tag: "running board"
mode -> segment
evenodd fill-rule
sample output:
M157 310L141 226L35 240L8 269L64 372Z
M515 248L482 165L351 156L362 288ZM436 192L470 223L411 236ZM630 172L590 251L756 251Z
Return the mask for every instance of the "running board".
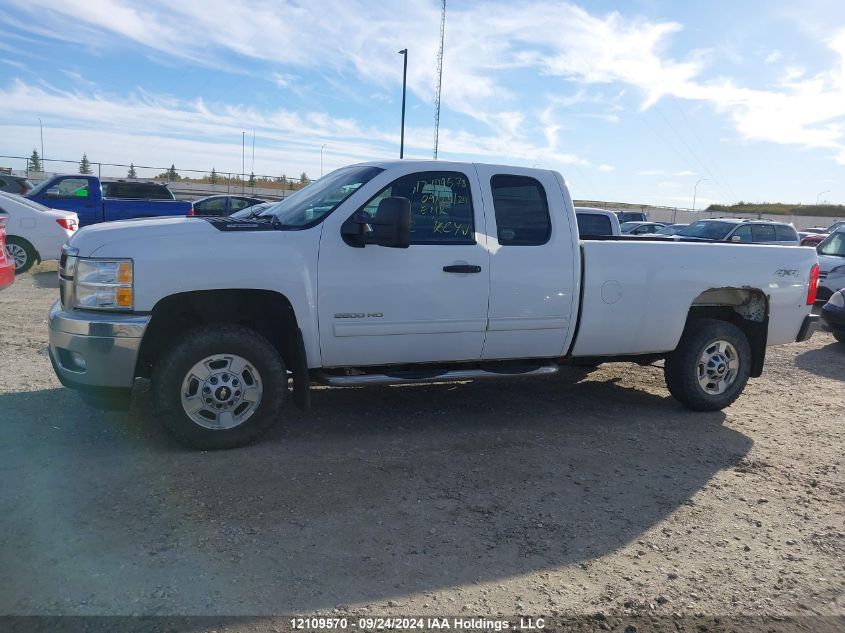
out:
M317 372L315 376L318 382L325 385L339 387L389 385L498 378L552 375L558 372L559 367L556 363L551 362L542 364L497 367L486 369L428 370L410 371L398 371L392 374L367 374L346 376L330 375L323 372Z

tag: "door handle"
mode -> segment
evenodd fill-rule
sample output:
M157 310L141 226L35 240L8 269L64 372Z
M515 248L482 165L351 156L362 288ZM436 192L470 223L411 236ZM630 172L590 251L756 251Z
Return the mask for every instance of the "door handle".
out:
M443 271L449 273L481 273L481 267L476 265L460 264L456 264L454 265L448 265L443 267Z

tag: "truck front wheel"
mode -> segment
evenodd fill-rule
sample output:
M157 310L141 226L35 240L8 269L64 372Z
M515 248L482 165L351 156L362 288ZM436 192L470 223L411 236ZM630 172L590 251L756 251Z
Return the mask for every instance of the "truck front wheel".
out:
M700 411L720 410L732 404L742 392L748 380L751 366L751 352L747 337L741 329L729 322L712 319L695 319L688 323L677 348L666 358L664 373L667 386L673 397L689 408Z
M287 390L287 376L283 359L273 345L257 332L245 327L233 325L216 325L191 331L157 361L152 374L152 393L156 413L177 441L191 448L206 450L232 448L247 444L263 433L279 418Z

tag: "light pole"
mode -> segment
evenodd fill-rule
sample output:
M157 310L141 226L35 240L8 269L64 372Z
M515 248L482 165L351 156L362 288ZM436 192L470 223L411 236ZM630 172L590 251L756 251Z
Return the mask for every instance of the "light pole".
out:
M322 179L323 175L323 151L327 144L323 144L320 149L320 176Z
M244 180L245 170L245 131L242 131L242 170L241 174L242 188L242 196L245 192Z
M826 190L828 191L823 191L818 194L816 200L816 206L820 205L819 204L819 200L821 196L822 195L826 193L830 193L830 190Z
M696 199L697 193L697 188L700 183L704 181L708 181L710 179L704 178L703 178L698 180L695 184L694 189L694 194L692 206L692 211L695 212Z
M40 138L41 142L41 171L43 172L45 171L44 158L43 131L43 125L41 120L39 116Z
M403 55L403 77L402 100L401 122L400 145L400 159L402 159L404 154L404 130L405 120L406 98L407 63L407 59L408 49L404 49L397 52Z

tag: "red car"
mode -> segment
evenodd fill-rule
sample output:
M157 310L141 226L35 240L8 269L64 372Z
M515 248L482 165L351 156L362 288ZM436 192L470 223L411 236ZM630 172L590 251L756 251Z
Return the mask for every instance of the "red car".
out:
M5 226L6 218L0 215L0 290L12 284L15 278L15 266L13 258L9 256L6 250L5 237L6 239Z
M836 231L840 226L845 225L845 221L839 221L825 229L814 228L806 230L801 236L800 246L816 246L822 242L830 233Z

